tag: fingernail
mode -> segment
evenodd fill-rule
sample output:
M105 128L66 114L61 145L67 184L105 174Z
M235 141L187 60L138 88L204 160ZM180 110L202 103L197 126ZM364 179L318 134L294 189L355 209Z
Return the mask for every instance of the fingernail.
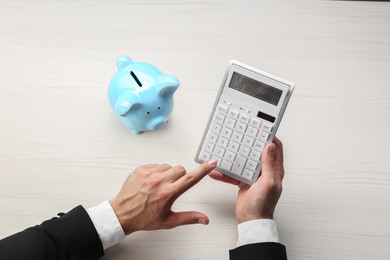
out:
M217 160L213 159L210 159L208 162L208 163L210 166L214 166L214 168L217 164Z
M207 223L205 219L198 219L198 223L201 224L206 225Z

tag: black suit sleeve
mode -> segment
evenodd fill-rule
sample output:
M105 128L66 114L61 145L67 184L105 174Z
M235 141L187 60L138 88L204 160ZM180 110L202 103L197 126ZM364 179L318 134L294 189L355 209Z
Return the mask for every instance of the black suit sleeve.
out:
M104 255L102 244L95 228L87 212L82 206L78 206L66 214L63 215L59 218L55 218L45 221L41 225L32 227L8 237L0 241L0 259L5 260L17 260L32 259L41 260L68 259L72 258L79 259L96 259Z
M285 246L279 243L269 242L265 243L261 243L249 244L238 247L230 251L230 260L287 260L286 250Z

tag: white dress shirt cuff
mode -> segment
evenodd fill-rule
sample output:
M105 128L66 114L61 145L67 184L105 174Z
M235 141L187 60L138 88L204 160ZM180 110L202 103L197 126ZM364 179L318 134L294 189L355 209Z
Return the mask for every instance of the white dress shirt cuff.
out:
M104 250L112 246L120 241L125 238L125 234L115 213L108 201L105 201L100 204L96 206L87 209L87 212L91 219L96 229L103 246Z
M252 220L241 223L237 225L238 231L238 246L249 244L267 242L279 242L279 238L276 223L273 219L257 219L256 220Z

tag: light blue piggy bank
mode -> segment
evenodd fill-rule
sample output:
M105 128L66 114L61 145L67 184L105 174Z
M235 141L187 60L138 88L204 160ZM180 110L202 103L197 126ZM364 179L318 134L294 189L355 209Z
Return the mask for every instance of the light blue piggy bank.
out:
M177 78L171 75L166 75L154 66L150 64L142 62L133 62L128 56L120 56L116 61L118 70L111 79L108 90L109 102L117 118L127 127L131 129L134 134L139 134L145 131L157 130L165 126L173 109L173 95L179 86L179 82Z

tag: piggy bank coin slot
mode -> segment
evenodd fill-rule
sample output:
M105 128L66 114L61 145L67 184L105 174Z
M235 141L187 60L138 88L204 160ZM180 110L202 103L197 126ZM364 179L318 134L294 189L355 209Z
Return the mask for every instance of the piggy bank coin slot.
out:
M133 71L130 71L130 73L134 80L135 80L139 87L142 87L142 85L140 81L136 75Z

